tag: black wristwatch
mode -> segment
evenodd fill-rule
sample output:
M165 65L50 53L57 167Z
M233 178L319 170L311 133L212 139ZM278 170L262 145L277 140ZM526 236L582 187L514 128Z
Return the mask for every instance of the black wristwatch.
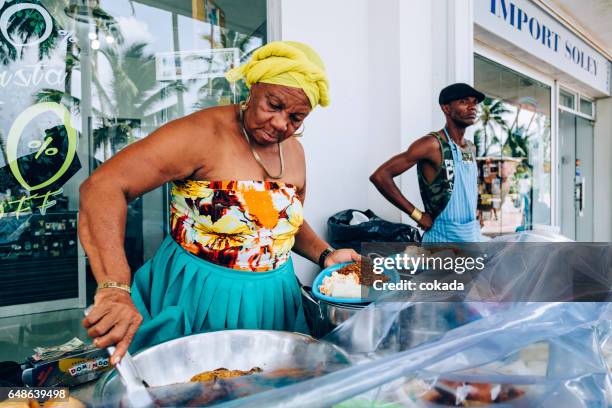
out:
M318 262L318 263L322 270L323 269L325 268L324 264L326 259L329 255L335 251L335 249L331 247L328 247L320 254Z

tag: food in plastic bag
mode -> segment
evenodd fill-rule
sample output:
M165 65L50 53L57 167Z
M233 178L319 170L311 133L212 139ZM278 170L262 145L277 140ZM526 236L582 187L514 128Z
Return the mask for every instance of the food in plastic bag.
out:
M507 407L584 408L612 406L612 302L450 302L442 296L436 302L378 301L360 310L324 338L346 350L356 363L350 367L278 390L272 390L228 404L222 407L244 406L365 407L397 407L428 408L450 406L446 403L495 408ZM572 261L569 256L558 251L536 251L536 259L522 258L518 246L508 246L508 255L518 261L513 264L500 263L480 284L485 288L497 278L504 279L513 290L524 290L531 299L541 299L573 282L561 273L559 265ZM587 278L603 279L602 272L578 249L573 260ZM453 396L441 405L437 400L431 401L432 391L438 392L443 386ZM504 242L530 242L541 238L533 234L525 239L517 233ZM602 270L606 270L607 254L602 251ZM473 401L489 394L491 402ZM552 242L547 236L538 242Z
M473 406L474 403L481 404L487 404L505 402L511 401L524 395L525 391L508 384L474 383L444 380L441 379L435 382L432 388L423 395L422 399L439 405L448 406Z
M361 355L361 362L351 367L279 390L273 390L239 401L248 406L273 406L279 404L290 406L326 407L343 402L343 406L374 406L437 407L422 397L427 394L415 392L414 381L421 381L432 389L439 379L472 384L507 385L502 389L516 396L513 400L482 405L492 407L565 407L580 408L609 406L612 402L612 386L609 367L601 351L603 346L610 344L612 307L609 303L586 302L580 303L517 303L508 308L438 334L432 339L412 348L410 334L399 337L408 343L400 345L403 351L388 353L376 347L386 345L388 336L396 336L396 328L401 326L402 313L418 304L382 302L368 306L364 311L378 308L380 325L387 329L377 331L378 339L368 353L352 354L356 361ZM355 330L354 324L359 321L360 312L339 327L327 338L348 350L359 351L359 347L351 347L351 342L360 340L364 333ZM404 312L404 319L416 315Z

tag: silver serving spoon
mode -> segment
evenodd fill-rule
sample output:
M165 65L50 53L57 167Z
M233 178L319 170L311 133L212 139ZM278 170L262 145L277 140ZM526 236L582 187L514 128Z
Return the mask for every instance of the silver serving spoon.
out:
M149 386L142 378L129 352L126 352L120 362L116 364L116 368L119 374L121 380L126 389L126 395L129 406L136 408L154 407L155 405L154 401L147 389ZM115 351L114 345L106 348L111 358ZM86 317L93 306L92 304L83 311Z

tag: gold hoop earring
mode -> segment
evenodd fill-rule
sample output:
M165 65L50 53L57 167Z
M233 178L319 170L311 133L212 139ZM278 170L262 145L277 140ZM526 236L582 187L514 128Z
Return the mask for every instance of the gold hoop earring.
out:
M302 124L298 130L301 129L301 131L297 131L291 136L298 138L303 136L305 131L305 125L303 122Z
M247 100L242 101L239 103L240 109L243 113L244 112L248 109L248 105L250 101L251 95L252 94L249 94L246 99Z

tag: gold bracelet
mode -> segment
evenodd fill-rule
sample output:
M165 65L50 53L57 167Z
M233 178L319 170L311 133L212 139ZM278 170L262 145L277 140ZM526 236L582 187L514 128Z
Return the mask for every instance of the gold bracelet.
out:
M112 288L121 290L126 292L131 295L131 289L129 285L118 282L112 281L105 281L98 285L96 292L96 294L99 290L107 288Z
M418 223L422 219L423 215L423 214L420 210L415 207L414 208L414 209L410 215L411 218Z

